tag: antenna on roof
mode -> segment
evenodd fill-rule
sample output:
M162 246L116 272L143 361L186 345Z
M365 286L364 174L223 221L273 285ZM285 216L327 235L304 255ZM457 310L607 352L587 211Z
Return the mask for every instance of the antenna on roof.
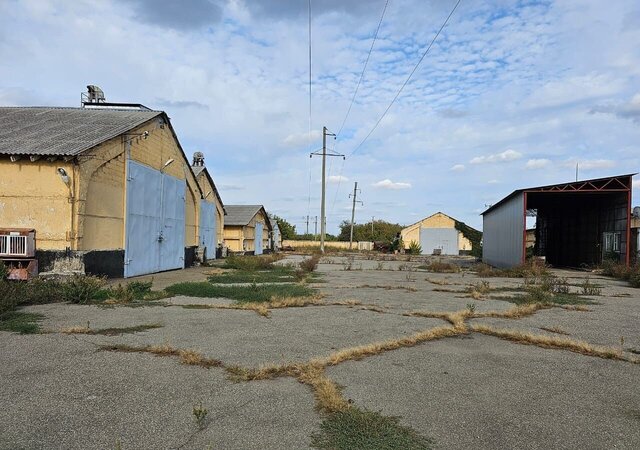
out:
M86 104L90 104L105 103L106 101L105 96L103 90L99 87L95 85L87 85L87 93L81 93L81 105L83 108Z

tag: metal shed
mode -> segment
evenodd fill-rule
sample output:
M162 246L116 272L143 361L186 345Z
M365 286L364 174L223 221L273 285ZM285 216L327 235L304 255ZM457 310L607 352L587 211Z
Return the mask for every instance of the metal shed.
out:
M521 189L515 191L488 209L483 214L483 262L499 267L511 267L525 262L527 254L526 245L526 217L536 217L534 256L543 257L548 264L561 267L577 267L600 264L605 258L630 265L631 195L633 174L617 176Z

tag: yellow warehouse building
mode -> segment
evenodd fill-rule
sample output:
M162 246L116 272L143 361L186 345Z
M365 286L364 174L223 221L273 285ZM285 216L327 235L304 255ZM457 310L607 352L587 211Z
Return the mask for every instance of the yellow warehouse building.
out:
M199 183L190 166L166 113L131 104L86 103L80 108L34 107L0 107L0 228L31 228L36 230L37 255L41 271L55 270L58 261L75 258L87 273L102 274L114 277L131 276L184 267L193 263L203 230L211 230L215 247L221 239L224 216L223 204L210 177L205 173ZM217 217L200 217L203 206ZM204 190L216 192L206 198Z
M430 254L456 255L470 253L472 250L472 235L477 237L477 247L479 244L481 233L474 229L441 212L437 212L401 230L401 236L405 249L408 249L412 242L420 244L423 254L432 255Z
M226 214L224 228L224 241L230 252L260 255L269 247L272 230L270 218L262 205L225 205Z

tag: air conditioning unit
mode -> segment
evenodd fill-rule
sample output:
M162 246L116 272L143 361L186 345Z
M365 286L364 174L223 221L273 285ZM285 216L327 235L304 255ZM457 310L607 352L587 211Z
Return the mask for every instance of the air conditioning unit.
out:
M35 230L31 229L0 229L0 258L31 258L35 257Z
M8 279L24 280L29 278L38 274L38 265L35 256L36 250L35 229L0 229L0 264L4 264L9 268Z

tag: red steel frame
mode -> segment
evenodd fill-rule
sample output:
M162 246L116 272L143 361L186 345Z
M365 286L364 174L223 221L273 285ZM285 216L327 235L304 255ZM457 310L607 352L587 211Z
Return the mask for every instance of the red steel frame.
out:
M601 186L597 185L599 181L603 181L607 179L581 181L577 182L547 186L524 190L523 195L523 232L522 255L522 263L526 263L526 230L527 194L539 192L549 193L584 192L626 192L628 204L627 209L626 244L625 265L630 267L631 239L631 206L632 202L631 195L632 190L631 183L632 175L626 175L622 176L612 177ZM619 187L607 187L615 181ZM627 183L620 180L627 179Z

